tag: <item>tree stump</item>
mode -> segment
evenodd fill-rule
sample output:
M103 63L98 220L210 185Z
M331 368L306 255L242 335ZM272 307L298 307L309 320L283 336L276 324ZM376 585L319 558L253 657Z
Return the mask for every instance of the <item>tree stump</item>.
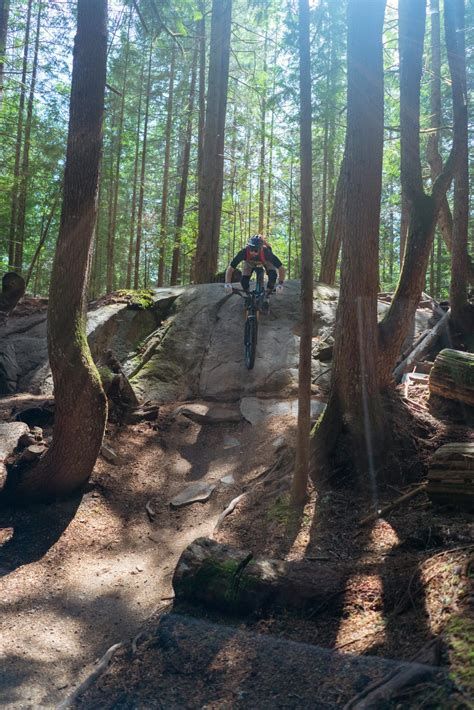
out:
M429 497L434 503L453 506L465 510L474 510L474 441L464 443L450 443L439 448L432 457L428 474L428 484L426 490Z
M450 349L444 349L437 356L430 374L429 385L430 393L452 400L458 401L470 406L474 406L474 354Z

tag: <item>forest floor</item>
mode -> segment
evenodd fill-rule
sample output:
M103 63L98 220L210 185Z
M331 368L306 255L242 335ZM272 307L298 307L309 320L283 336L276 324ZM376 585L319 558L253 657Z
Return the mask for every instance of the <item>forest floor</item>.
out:
M221 645L208 664L194 641L187 657L200 656L200 676L187 664L170 664L153 642L162 616L173 609L172 575L181 552L194 538L212 535L220 513L245 486L251 486L278 456L272 443L284 436L287 443L294 441L295 419L289 416L268 419L256 428L244 421L232 424L197 424L168 406L161 408L158 421L108 429L106 443L119 455L115 466L100 457L87 492L75 501L20 510L0 510L0 649L2 656L0 705L13 708L55 707L94 671L95 665L111 645L124 641L107 670L78 701L77 707L203 708L340 707L351 697L341 678L332 680L318 696L312 686L308 695L296 686L283 696L270 695L264 681L244 690L252 669L231 644ZM214 538L266 557L325 560L331 565L352 563L343 594L337 594L316 614L295 616L288 614L234 620L206 610L174 609L210 624L288 641L294 641L347 654L410 660L431 638L443 638L443 663L449 666L457 689L449 708L474 707L468 697L474 686L469 660L474 632L474 596L469 586L473 576L474 516L433 507L423 492L370 526L360 527L358 521L371 509L366 492L359 491L342 471L337 485L312 494L301 514L293 514L286 499L291 470L282 466L263 485L256 485L224 522ZM384 500L397 497L421 479L429 453L446 441L469 438L469 432L437 420L428 412L425 389L413 387L410 402L404 402L404 427L422 455L421 464L400 450L400 463L407 476L404 486L385 490ZM194 480L218 484L209 501L174 510L168 503ZM401 699L399 707L447 707L428 683L417 697ZM25 404L25 396L0 399L0 419L9 418L14 408ZM292 675L291 668L279 665L278 676ZM236 481L230 485L217 482L231 473ZM217 690L209 680L217 674L221 680ZM401 585L399 571L405 571Z

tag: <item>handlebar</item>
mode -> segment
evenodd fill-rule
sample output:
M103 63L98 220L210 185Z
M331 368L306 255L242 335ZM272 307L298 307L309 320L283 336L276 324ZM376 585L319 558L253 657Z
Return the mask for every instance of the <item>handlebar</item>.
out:
M255 291L246 291L242 289L238 289L233 287L232 289L232 293L235 293L244 298L250 296L250 295L255 294ZM275 294L276 290L277 289L273 289L270 291L266 289L264 292L266 296L273 294Z

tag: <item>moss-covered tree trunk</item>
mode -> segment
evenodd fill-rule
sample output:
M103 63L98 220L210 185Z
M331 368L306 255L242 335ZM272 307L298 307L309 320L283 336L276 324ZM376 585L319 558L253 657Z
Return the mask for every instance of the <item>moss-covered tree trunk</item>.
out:
M102 129L106 67L107 13L106 0L78 0L77 34L75 40L70 106L70 115L61 222L51 281L48 316L48 343L50 363L53 375L56 407L52 446L35 468L26 472L19 481L12 481L16 494L22 498L49 499L70 494L86 482L90 475L100 450L106 421L107 407L99 376L92 359L86 337L85 297L89 271L94 225L96 220L99 168L102 150Z

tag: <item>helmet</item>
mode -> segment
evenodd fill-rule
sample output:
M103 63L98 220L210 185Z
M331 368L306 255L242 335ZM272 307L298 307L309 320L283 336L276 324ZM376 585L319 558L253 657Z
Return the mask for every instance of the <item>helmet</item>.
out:
M259 235L255 235L251 237L250 237L248 241L248 247L257 251L261 249L263 245L263 240L261 236Z

